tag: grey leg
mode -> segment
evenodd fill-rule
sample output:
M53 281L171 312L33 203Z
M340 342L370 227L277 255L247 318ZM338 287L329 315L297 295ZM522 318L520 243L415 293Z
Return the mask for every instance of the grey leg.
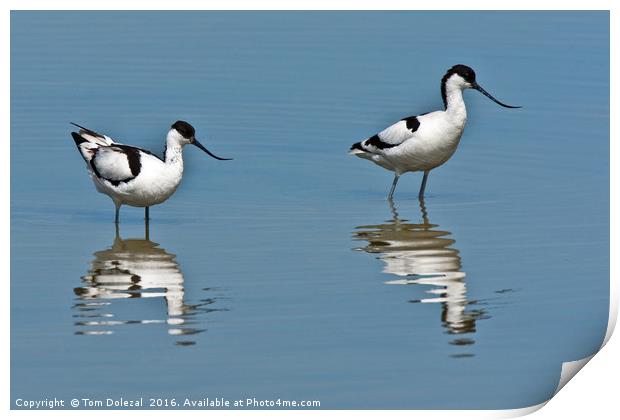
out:
M121 205L120 203L116 202L115 203L116 208L115 215L115 223L118 224L119 222L119 212Z
M388 196L388 200L392 200L395 189L400 175L396 173L395 174L392 186Z
M145 239L147 240L151 239L149 237L149 224L150 220L149 213L149 206L145 207Z
M421 186L418 197L420 198L418 199L423 199L426 185L428 177L430 171L424 171L424 174Z

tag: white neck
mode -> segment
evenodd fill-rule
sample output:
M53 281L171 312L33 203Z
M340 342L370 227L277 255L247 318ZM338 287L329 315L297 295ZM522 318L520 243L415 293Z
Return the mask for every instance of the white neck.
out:
M182 147L176 140L168 138L166 144L165 156L164 157L166 165L179 165L183 167Z
M459 122L464 125L466 121L467 117L466 109L463 97L463 87L456 82L452 77L451 79L446 82L445 90L446 112Z

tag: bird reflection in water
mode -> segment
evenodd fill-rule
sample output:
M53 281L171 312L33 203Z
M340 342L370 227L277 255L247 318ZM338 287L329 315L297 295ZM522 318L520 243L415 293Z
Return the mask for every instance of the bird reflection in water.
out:
M166 326L168 334L178 338L175 344L183 346L196 344L194 340L182 338L204 332L197 325L204 322L201 316L212 311L223 310L212 308L219 297L203 298L196 304L185 304L184 276L174 256L149 239L149 227L145 224L145 239L122 239L116 224L116 237L111 247L94 253L95 257L87 274L82 277L83 285L74 289L78 302L74 305L77 331L77 335L104 335L113 334L119 326L134 324L161 324ZM147 314L153 311L153 305L138 306L136 299L143 304L153 299L163 298L166 306L166 314L164 318L146 319ZM133 319L119 320L112 308L121 313L128 313ZM143 316L135 318L138 311L144 312ZM202 291L214 293L213 289L206 288Z
M433 296L420 299L410 300L411 303L437 303L441 305L441 321L447 333L462 336L449 342L454 345L465 346L475 344L470 334L476 332L476 321L487 316L482 309L471 309L471 305L477 302L468 301L465 279L465 273L461 271L462 264L458 249L454 247L455 240L450 238L451 233L440 229L438 225L430 223L424 200L419 200L422 219L422 223L414 224L400 218L393 202L389 200L393 220L377 225L359 226L354 233L354 239L365 241L369 244L357 250L379 255L378 257L385 265L382 271L399 277L385 283L392 285L416 285L433 286L425 292ZM451 357L470 357L474 355L470 352L461 352Z

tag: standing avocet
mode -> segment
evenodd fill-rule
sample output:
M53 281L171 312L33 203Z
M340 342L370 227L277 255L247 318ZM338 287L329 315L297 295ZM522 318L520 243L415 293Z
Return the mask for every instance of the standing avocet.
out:
M418 197L423 198L429 172L447 161L456 150L465 126L467 115L462 93L464 89L471 88L479 91L498 104L507 108L521 108L501 103L477 84L474 70L465 65L457 64L448 70L441 80L441 92L445 110L432 112L405 118L366 140L353 144L350 153L371 161L378 165L395 173L393 183L388 198L392 198L399 176L406 172L423 171L424 175Z
M164 202L173 194L181 181L183 172L182 148L188 144L193 144L214 158L220 160L231 160L215 156L195 139L195 130L188 122L178 121L171 126L166 138L166 146L163 160L147 150L118 143L106 135L102 135L74 123L71 123L80 128L79 133L71 133L80 153L86 162L89 173L98 191L109 196L113 200L116 207L115 222L119 222L119 210L122 204L145 208L145 220L149 220L149 207Z

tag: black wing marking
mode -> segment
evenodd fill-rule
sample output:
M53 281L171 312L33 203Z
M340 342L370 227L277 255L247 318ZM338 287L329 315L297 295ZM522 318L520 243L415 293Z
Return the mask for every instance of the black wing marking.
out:
M103 147L98 148L90 162L91 167L96 176L111 183L112 185L117 186L121 183L128 182L138 176L141 170L141 162L140 149L124 145L115 145L111 146Z
M376 134L365 141L363 142L365 146L372 146L379 149L387 149L396 146L401 143L395 144L388 143L383 141L379 135L380 134Z
M123 147L131 147L139 151L151 156L155 157L163 162L165 161L157 155L148 150L131 146L124 146L123 144ZM165 155L165 152L164 153Z
M420 121L418 120L417 116L412 116L405 118L401 121L405 121L407 129L409 129L413 134L418 129L420 125Z
M71 134L77 146L85 142L88 142L88 140L87 140L80 135L80 134L75 132L71 132Z
M352 145L351 150L359 150L371 153L391 148L399 145L411 137L418 129L420 125L420 122L417 116L411 116L401 120L375 135L374 135L366 140Z
M135 177L139 174L141 169L140 156L140 151L143 150L130 146L122 145L113 146L115 149L119 149L126 154L129 165L131 172Z
M118 147L125 148L130 147L134 149L144 153L155 157L163 161L160 157L148 150L131 146L128 146L117 143L109 137L105 136L87 128L75 123L69 123L81 129L80 130L79 134L72 132L72 135L77 146L78 145L84 142L88 142L92 141L83 137L80 137L84 134L95 138L102 141L104 143L97 142L98 145L104 147L113 145ZM79 136L79 138L75 136Z

